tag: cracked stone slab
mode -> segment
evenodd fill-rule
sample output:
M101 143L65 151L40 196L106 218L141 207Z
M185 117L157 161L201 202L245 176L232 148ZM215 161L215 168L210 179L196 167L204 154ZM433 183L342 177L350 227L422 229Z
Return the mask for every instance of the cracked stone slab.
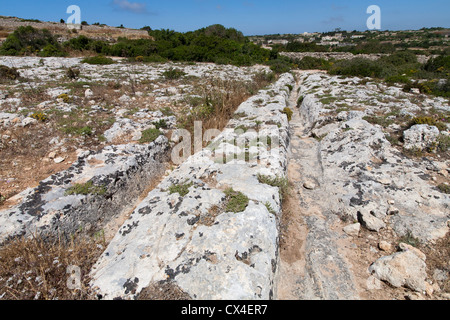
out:
M278 223L281 207L278 188L260 183L256 177L258 173L273 176L285 174L287 149L289 141L287 116L281 112L286 107L289 94L288 84L293 85L295 80L291 74L283 74L277 82L240 105L236 112L240 117L231 120L225 130L206 148L190 157L161 182L137 207L116 235L91 271L91 287L105 299L135 299L143 289L154 283L173 283L194 299L270 299L273 294L272 288L278 259ZM239 126L247 126L260 120L260 135L269 133L280 142L271 148L255 145L258 154L248 159L232 159L226 163L218 161L217 154L222 155L230 145L236 154L248 152L252 146L235 146L228 141L242 139L246 136L238 134L233 129ZM225 189L230 187L241 192L249 198L248 206L241 212L227 212ZM171 193L171 186L189 183L188 193L182 197L178 192ZM255 105L255 100L268 102ZM281 127L272 125L275 120ZM279 102L269 104L272 99ZM271 99L267 99L269 90Z
M121 212L127 204L132 203L146 187L149 181L156 178L164 172L164 162L167 156L169 147L167 138L162 136L152 143L144 145L125 145L109 146L98 152L86 151L79 156L77 160L68 169L53 175L39 183L38 187L27 189L15 197L19 203L13 207L0 212L0 242L15 236L32 234L36 232L70 236L81 229L93 232L99 230ZM101 195L91 194L67 194L67 190L77 184L82 185L88 182L102 190Z

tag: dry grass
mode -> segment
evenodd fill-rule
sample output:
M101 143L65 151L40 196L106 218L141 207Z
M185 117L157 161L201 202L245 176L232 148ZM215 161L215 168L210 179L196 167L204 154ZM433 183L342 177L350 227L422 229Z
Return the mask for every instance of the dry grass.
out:
M88 239L74 238L70 242L60 239L43 239L39 237L34 237L30 239L17 238L0 247L0 298L11 300L30 300L34 299L43 300L86 300L94 298L88 287L89 278L88 273L95 262L102 252L105 245L103 239ZM67 271L69 266L78 266L81 271L81 288L72 290L67 286L71 276Z
M193 109L189 112L187 109L180 117L179 122L183 128L189 131L193 134L195 121L201 121L203 133L209 129L214 129L223 130L233 116L240 104L276 79L263 74L259 74L254 77L253 81L247 82L243 81L229 80L213 79L207 83L199 85L196 92L201 98L197 103L187 107Z

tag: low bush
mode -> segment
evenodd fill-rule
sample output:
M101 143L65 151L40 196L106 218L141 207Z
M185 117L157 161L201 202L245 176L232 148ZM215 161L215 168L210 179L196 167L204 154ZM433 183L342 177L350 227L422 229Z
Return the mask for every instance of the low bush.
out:
M66 71L66 76L71 80L75 80L79 78L80 74L80 70L75 68L69 67Z
M333 61L320 58L306 56L300 60L295 60L294 62L297 66L298 69L307 70L319 69L320 70L328 70L334 63Z
M80 62L84 63L96 65L107 65L116 63L110 58L106 57L102 55L97 55L99 56L89 57L84 59Z
M432 118L434 117L426 116L418 116L420 117L415 117L410 121L409 126L410 127L420 124L424 124L432 126L436 126L439 130L440 131L445 131L447 127L446 126L442 121Z
M11 68L4 65L0 65L0 81L3 80L16 80L20 78L20 74L17 69L18 68L11 67Z
M186 73L179 69L175 68L170 68L169 70L165 71L162 73L163 77L169 80L176 80L180 78L185 75L186 75Z
M392 68L386 68L386 66L377 61L373 61L368 59L362 58L355 58L351 60L343 60L339 61L332 66L331 67L329 72L333 75L355 76L364 77L368 77L381 78L387 76L392 75Z

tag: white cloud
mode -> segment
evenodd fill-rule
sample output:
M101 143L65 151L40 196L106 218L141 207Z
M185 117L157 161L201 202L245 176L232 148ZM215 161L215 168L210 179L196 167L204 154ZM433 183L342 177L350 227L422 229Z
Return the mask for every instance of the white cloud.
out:
M117 8L125 11L129 11L135 13L148 13L145 3L133 2L131 2L127 0L113 0L113 5Z

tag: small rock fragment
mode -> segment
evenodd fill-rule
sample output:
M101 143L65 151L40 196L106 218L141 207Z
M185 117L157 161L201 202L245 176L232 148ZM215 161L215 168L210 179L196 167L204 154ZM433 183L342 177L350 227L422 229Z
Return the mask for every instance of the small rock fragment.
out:
M66 159L62 157L58 157L54 159L54 162L57 164L61 163Z
M347 226L343 228L343 231L350 236L357 236L359 235L360 227L360 223L353 223L355 224L347 225Z

